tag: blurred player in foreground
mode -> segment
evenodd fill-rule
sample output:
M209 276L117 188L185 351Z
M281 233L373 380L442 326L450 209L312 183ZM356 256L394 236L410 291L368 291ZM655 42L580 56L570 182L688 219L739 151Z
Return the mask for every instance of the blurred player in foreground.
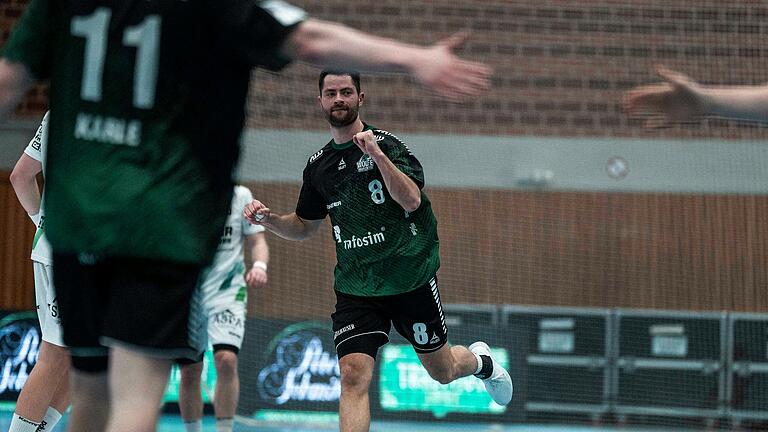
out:
M244 122L247 91L254 66L278 70L294 58L318 65L341 65L375 71L404 72L445 97L456 99L479 92L488 86L490 70L484 65L459 59L453 52L466 37L459 34L433 46L420 47L362 33L341 25L311 19L300 9L280 0L155 0L31 0L3 49L0 64L0 120L7 116L36 81L49 79L50 131L46 173L47 211L56 216L45 225L54 254L54 281L59 297L64 337L72 358L72 411L68 427L74 431L154 431L173 358L196 359L206 339L199 322L206 319L199 303L199 276L214 254L231 201L234 169L239 153L238 143Z

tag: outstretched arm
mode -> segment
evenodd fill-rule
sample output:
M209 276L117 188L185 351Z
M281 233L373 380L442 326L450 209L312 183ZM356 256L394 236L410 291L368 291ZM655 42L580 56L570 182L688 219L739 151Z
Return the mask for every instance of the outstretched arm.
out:
M468 34L463 32L457 33L431 46L418 46L371 35L340 24L313 19L302 22L298 27L287 39L283 47L283 52L290 57L320 66L329 66L375 72L402 72L411 75L421 84L450 99L457 99L478 93L488 87L491 70L486 64L459 59L454 52L468 39Z
M722 86L718 87L702 86L683 74L658 66L657 72L664 82L638 87L624 94L624 108L631 116L647 116L646 127L663 127L673 123L694 121L704 116L712 116L751 121L768 122L768 85L752 86Z
M270 209L258 200L254 200L244 207L243 215L251 224L260 224L270 231L283 238L290 240L304 240L310 238L318 229L323 220L306 220L301 218L294 213L282 215L271 213Z

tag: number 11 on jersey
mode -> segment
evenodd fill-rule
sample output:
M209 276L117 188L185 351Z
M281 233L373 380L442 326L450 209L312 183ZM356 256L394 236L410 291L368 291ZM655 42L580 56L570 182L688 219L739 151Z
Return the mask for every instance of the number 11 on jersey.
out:
M129 47L135 47L137 50L133 84L133 107L141 109L150 109L154 107L158 71L160 43L161 19L160 15L149 15L138 25L125 28L122 41L123 45ZM109 24L112 12L109 8L99 7L92 14L85 16L77 16L72 19L70 31L73 36L86 38L83 74L81 85L81 99L86 101L99 102L102 97L102 90L103 74L107 48Z

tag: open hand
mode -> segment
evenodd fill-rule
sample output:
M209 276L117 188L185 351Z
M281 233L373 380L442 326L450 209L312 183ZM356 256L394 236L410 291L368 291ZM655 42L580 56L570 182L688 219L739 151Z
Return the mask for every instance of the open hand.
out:
M469 36L469 32L458 32L428 48L427 54L421 58L419 63L414 66L412 72L417 81L450 100L458 101L468 96L476 95L489 88L492 70L488 65L477 62L464 60L455 55L455 51L465 43Z
M647 118L644 126L652 128L664 127L669 126L673 123L690 122L695 121L707 113L706 98L702 87L683 74L658 66L656 72L665 81L658 83L637 87L627 92L623 97L623 106L625 111L632 116Z

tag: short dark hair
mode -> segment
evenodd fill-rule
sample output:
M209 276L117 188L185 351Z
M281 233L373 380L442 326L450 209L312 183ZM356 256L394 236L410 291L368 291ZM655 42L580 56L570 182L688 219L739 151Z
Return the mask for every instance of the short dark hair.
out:
M356 71L349 70L333 69L325 69L320 73L319 80L319 90L322 94L324 84L324 80L327 75L331 75L350 76L357 91L359 93L361 92L360 77L360 73Z

